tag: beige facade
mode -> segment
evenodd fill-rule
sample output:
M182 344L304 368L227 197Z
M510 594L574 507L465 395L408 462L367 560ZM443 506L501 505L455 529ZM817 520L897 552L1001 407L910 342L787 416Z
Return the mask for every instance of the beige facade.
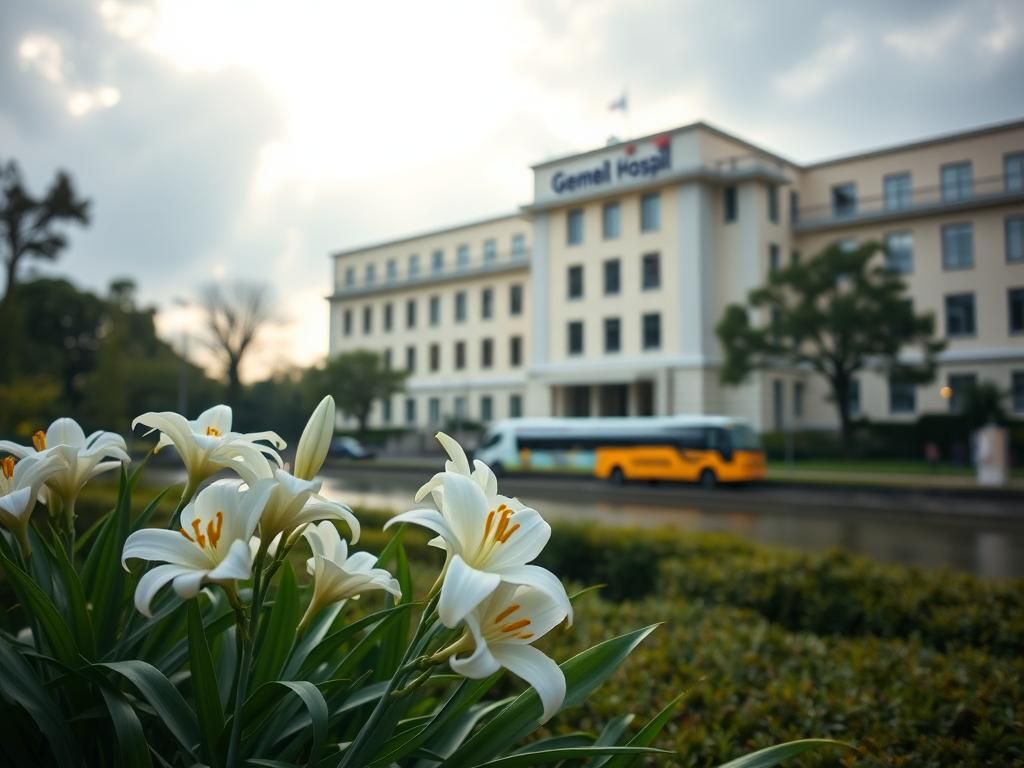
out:
M836 419L823 382L808 372L794 370L761 372L740 388L724 388L717 381L721 355L713 329L728 303L739 302L775 268L838 241L890 243L890 264L903 273L916 308L934 313L938 333L948 339L939 375L932 385L894 391L880 371L859 375L856 407L874 420L912 420L925 411L948 410L971 381L991 380L1013 393L1013 406L1024 411L1024 190L1024 121L803 167L702 123L542 163L534 168L534 199L517 214L335 254L335 289L331 299L331 353L366 347L389 354L393 366L413 365L407 394L374 413L374 423L423 427L457 416L484 422L508 416L721 413L745 418L761 430L833 427ZM522 291L521 313L509 312L511 291ZM455 367L455 345L465 343L465 363ZM466 300L466 320L455 320L455 302ZM486 320L481 306L488 291L493 305ZM391 304L392 328L385 330L382 315ZM440 303L440 317L431 323L430 302ZM407 303L416 304L414 323L407 323ZM443 252L443 265L435 269L433 252ZM492 345L490 365L484 365L485 344ZM511 345L518 345L518 364L511 359Z

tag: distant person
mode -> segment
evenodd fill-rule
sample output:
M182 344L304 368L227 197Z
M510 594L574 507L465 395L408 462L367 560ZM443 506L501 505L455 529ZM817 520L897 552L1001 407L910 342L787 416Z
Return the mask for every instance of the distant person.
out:
M925 446L925 457L930 470L934 472L937 468L940 457L940 453L938 445L933 441L928 441Z

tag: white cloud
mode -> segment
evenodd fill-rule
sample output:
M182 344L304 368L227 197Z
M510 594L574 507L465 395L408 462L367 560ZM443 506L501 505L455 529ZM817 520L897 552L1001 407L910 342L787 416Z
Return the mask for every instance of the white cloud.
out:
M983 49L993 54L999 55L1008 52L1019 39L1019 28L1005 7L998 7L994 15L993 25L983 36L981 42Z
M23 69L34 71L45 79L52 83L59 84L64 81L64 66L63 53L60 45L54 38L41 34L30 34L23 38L18 47L18 55Z
M81 117L95 110L113 107L121 101L121 95L119 90L110 86L102 86L92 90L78 90L71 93L67 100L67 109L70 114L76 117Z
M851 34L843 38L822 47L810 57L778 75L774 79L774 86L781 95L793 101L803 100L816 95L850 69L861 46L858 38Z
M958 12L938 19L931 24L906 28L888 33L883 36L884 44L909 60L932 59L946 52L964 26L964 19Z

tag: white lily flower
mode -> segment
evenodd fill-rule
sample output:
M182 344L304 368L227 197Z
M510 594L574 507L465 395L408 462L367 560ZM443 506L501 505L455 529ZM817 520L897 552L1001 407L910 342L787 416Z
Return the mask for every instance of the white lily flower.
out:
M27 556L31 550L28 535L28 528L32 513L44 482L59 472L66 470L67 464L63 455L58 453L46 453L28 456L18 461L9 455L0 461L0 522L16 536L23 553Z
M379 589L401 598L401 589L398 581L387 570L375 567L377 560L375 556L365 552L359 552L349 555L346 541L342 538L332 523L325 521L303 530L303 535L309 543L313 556L307 560L307 571L314 579L314 588L310 603L300 625L304 625L323 606L348 598L357 599L362 592Z
M503 668L523 679L536 690L543 706L542 723L547 721L560 709L566 695L566 684L563 672L555 661L530 644L544 635L566 618L565 608L544 591L532 587L502 584L476 608L465 616L466 634L449 649L451 668L457 673L472 679L484 678ZM455 654L473 647L471 655L460 657Z
M175 412L148 412L137 417L132 424L133 430L140 424L150 428L146 435L155 430L162 433L154 451L173 444L184 464L188 477L187 493L193 492L207 478L225 468L233 469L243 476L269 476L270 472L266 457L270 457L279 467L283 463L274 448L283 449L286 444L275 432L241 433L231 432L232 412L228 405L217 405L203 412L197 419L190 421ZM258 441L269 441L275 448L261 445Z
M417 490L414 501L419 502L429 494L433 496L438 507L442 506L443 492L442 481L445 475L453 473L472 478L478 484L489 500L497 506L503 503L515 510L524 507L517 499L502 496L497 493L497 479L492 470L481 461L475 459L471 468L464 450L456 440L443 432L437 432L435 436L445 450L449 457L445 464L445 470L436 474Z
M134 532L126 540L122 555L122 566L129 557L166 563L149 570L140 580L135 593L135 606L144 615L151 617L150 605L157 592L169 581L180 596L187 599L195 596L204 583L219 583L230 587L235 580L251 578L253 558L249 543L272 490L272 484L266 481L243 491L241 480L220 480L203 489L182 511L179 530L149 528Z
M322 483L318 480L306 480L296 477L282 469L274 469L272 474L273 490L260 522L260 535L264 540L271 541L281 533L286 535L299 526L323 520L341 520L348 526L352 534L351 542L356 543L360 535L360 524L348 506L328 500L319 494ZM247 482L259 482L258 478L250 478Z
M435 531L447 554L438 606L439 619L452 629L471 611L498 588L501 582L532 586L546 593L562 607L571 623L572 609L564 587L556 576L546 569L529 563L539 555L550 538L551 528L535 509L523 507L515 510L503 501L494 506L497 496L489 499L478 483L461 473L445 472L441 479L441 510L417 509L394 516L385 525L385 529L398 523L413 523Z
M87 482L101 473L118 468L122 464L130 461L124 440L121 436L111 432L97 431L87 436L75 419L61 418L54 421L45 432L39 431L33 434L33 447L22 446L6 441L0 441L0 452L7 452L18 458L57 453L64 459L61 469L48 477L46 484L45 500L55 507L54 500L61 506L68 520L73 519L75 502L81 490Z
M333 398L329 395L323 398L314 411L306 425L298 443L293 474L298 478L311 481L320 470L326 458L336 425L336 406Z

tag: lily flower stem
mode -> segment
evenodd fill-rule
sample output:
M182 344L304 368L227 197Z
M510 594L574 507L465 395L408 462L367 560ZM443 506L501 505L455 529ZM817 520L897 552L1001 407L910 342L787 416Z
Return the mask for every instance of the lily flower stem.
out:
M241 764L238 753L241 730L241 722L242 708L246 694L250 670L253 643L249 628L249 621L244 607L233 588L228 593L236 614L236 639L238 650L232 722L226 764L228 768L233 768Z
M180 499L176 507L169 520L168 528L174 530L180 525L180 514L191 500L195 493L197 486L190 477L184 488Z
M391 698L401 698L407 696L416 690L431 677L431 670L427 669L402 688L396 690L391 693Z

